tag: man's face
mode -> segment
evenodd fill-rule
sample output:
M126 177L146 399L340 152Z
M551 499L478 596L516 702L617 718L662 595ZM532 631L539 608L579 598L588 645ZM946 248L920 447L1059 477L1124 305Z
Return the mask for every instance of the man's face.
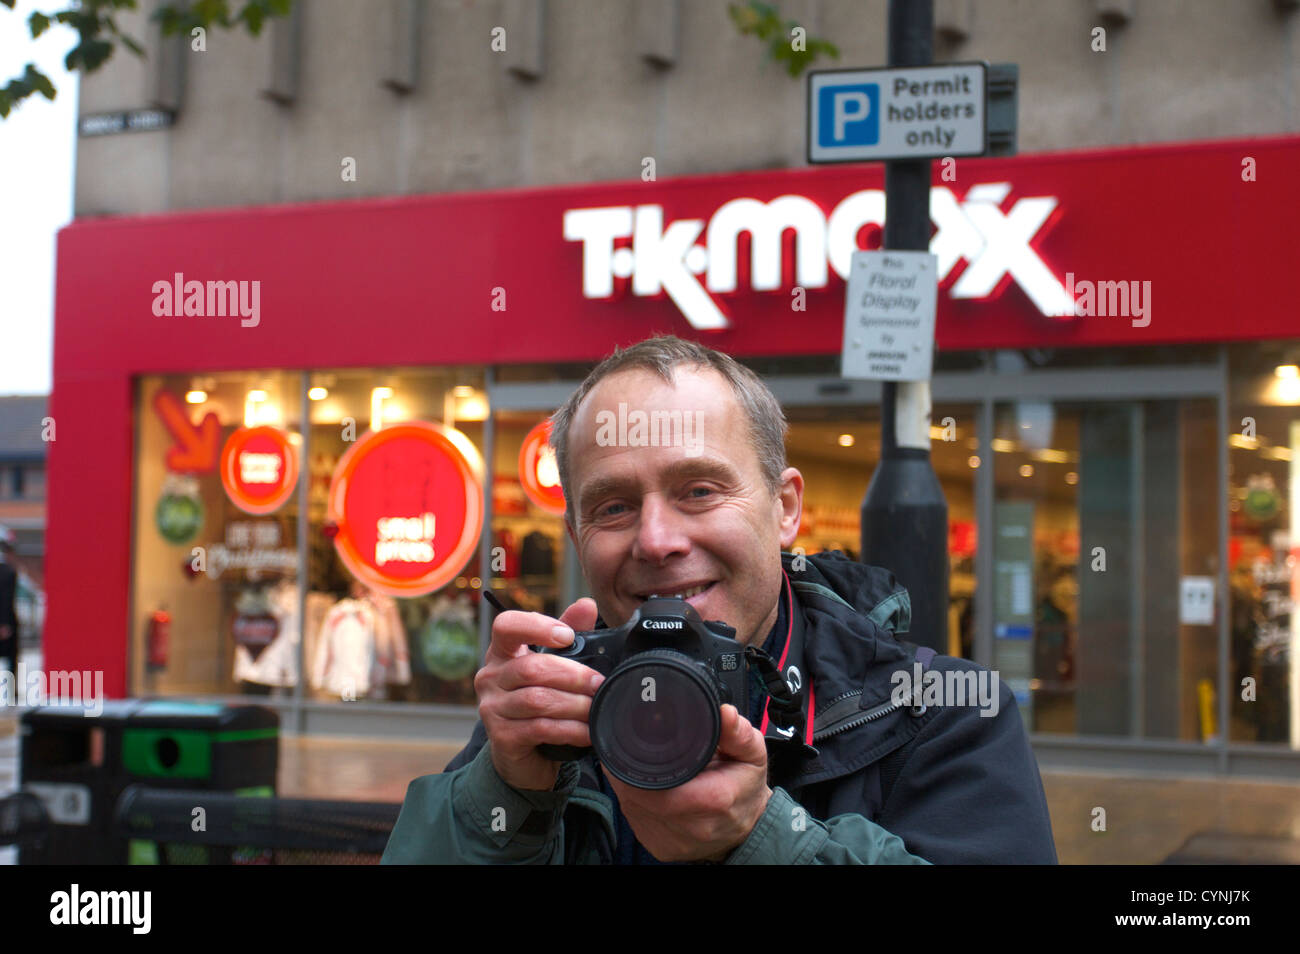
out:
M606 377L584 398L570 426L570 490L576 525L568 528L603 620L612 627L624 623L647 596L684 594L704 620L720 620L735 628L739 641L761 645L775 620L782 581L780 550L793 544L799 523L803 484L799 471L787 467L779 494L773 495L762 476L747 418L727 381L714 370L678 367L672 386L650 371L628 370ZM650 416L654 411L681 412L670 432L660 429L659 446L649 446L650 430L637 437L635 412ZM629 426L620 434L620 403Z

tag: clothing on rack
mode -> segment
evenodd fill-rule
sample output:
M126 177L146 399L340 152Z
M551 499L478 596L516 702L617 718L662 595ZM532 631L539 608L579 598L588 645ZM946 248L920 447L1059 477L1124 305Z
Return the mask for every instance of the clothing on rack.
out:
M311 673L311 686L345 699L354 700L369 694L375 647L375 614L370 605L360 600L346 599L336 604L329 612L324 622Z
M389 685L405 685L411 683L411 667L405 631L395 598L371 590L362 600L371 604L375 620L374 652L370 682L377 692Z
M284 580L262 591L246 590L236 602L237 614L231 625L236 640L233 675L236 682L249 682L274 687L293 687L298 679L298 644L300 637L298 614L298 591L295 582Z
M433 603L427 620L414 634L416 664L422 673L431 675L442 681L453 682L468 678L478 668L479 650L476 617L467 594L454 596L440 595Z
M311 647L311 687L347 699L384 697L388 685L407 685L411 680L410 660L405 631L395 599L372 590L365 590L358 596L341 600L328 609Z
M520 562L522 575L527 576L549 576L555 572L555 541L548 535L536 529L524 537Z

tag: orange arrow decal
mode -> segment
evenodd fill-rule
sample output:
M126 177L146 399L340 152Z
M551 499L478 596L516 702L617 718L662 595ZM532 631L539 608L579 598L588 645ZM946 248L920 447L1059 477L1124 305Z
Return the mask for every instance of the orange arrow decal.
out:
M155 411L175 442L166 454L166 465L170 471L181 473L206 473L214 470L218 462L221 426L216 414L209 411L198 426L193 425L180 398L171 392L159 391L153 401Z

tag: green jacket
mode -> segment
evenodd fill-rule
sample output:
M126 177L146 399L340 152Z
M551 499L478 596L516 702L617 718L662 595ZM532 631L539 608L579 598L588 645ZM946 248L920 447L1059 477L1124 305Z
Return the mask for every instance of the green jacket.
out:
M450 773L420 777L411 783L381 864L470 863L509 864L594 864L608 861L603 847L614 843L613 802L602 793L579 785L580 762L565 763L553 792L515 791L498 776L485 744L471 762ZM928 864L905 850L902 840L860 815L842 815L825 822L814 819L779 786L747 839L726 859L726 864ZM584 826L598 826L603 838L584 837ZM576 830L566 832L566 822Z
M829 553L806 557L783 553L790 631L778 665L787 684L802 686L801 717L783 727L770 718L762 722L774 795L747 840L732 853L726 863L1056 864L1057 860L1045 796L1021 715L1009 686L992 679L999 705L928 698L919 706L894 697L897 675L926 667L945 677L996 677L970 661L929 654L897 637L910 626L909 596L887 571ZM617 850L611 798L603 794L592 755L564 765L553 792L519 792L507 787L493 769L481 721L467 746L442 773L413 781L382 860L389 863L466 862L612 863Z
M788 553L782 557L796 582L785 590L792 625L782 663L787 681L804 680L803 716L807 741L814 741L814 726L808 724L814 686L823 703L816 712L820 755L811 761L784 755L789 746L799 747L800 739L775 724L766 725L772 798L747 839L725 860L729 864L931 864L902 837L874 822L881 806L872 802L883 790L873 773L878 759L914 740L927 721L873 710L863 718L845 717L880 702L878 690L888 696L888 671L910 661L911 654L885 648L908 620L907 594L886 572L856 564L811 560L801 569ZM552 792L515 791L500 778L492 764L484 727L479 722L468 745L441 774L418 778L410 784L382 863L613 863L617 839L613 801L603 793L592 756L564 764ZM863 676L870 674L871 691L864 695ZM847 599L834 594L831 588L844 589Z

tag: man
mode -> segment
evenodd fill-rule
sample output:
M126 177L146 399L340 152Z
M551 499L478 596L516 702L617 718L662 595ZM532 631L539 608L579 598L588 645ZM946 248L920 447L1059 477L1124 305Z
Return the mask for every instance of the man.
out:
M0 671L17 672L19 647L18 621L15 606L17 583L17 571L13 565L13 533L6 527L0 524Z
M481 718L468 746L439 774L412 781L383 859L387 863L442 862L536 863L709 861L731 863L1056 863L1042 784L1013 697L1004 687L992 719L970 706L907 705L890 699L899 673L913 673L920 652L892 635L910 615L905 593L886 572L837 557L782 554L796 540L804 478L784 461L784 413L759 377L721 353L676 338L656 338L615 354L599 365L553 419L553 442L568 509L565 522L595 600L579 600L556 621L540 615L506 611L496 618L485 663L475 680ZM778 717L760 696L721 710L722 731L715 758L701 773L677 788L646 792L606 775L592 756L563 764L542 756L538 744L590 745L586 716L602 676L575 661L529 651L529 645L563 647L581 630L621 624L652 594L685 596L704 619L728 622L741 642L765 649L800 702L797 718ZM609 425L634 419L638 411L682 424L672 441ZM933 657L930 670L981 672L966 660Z

